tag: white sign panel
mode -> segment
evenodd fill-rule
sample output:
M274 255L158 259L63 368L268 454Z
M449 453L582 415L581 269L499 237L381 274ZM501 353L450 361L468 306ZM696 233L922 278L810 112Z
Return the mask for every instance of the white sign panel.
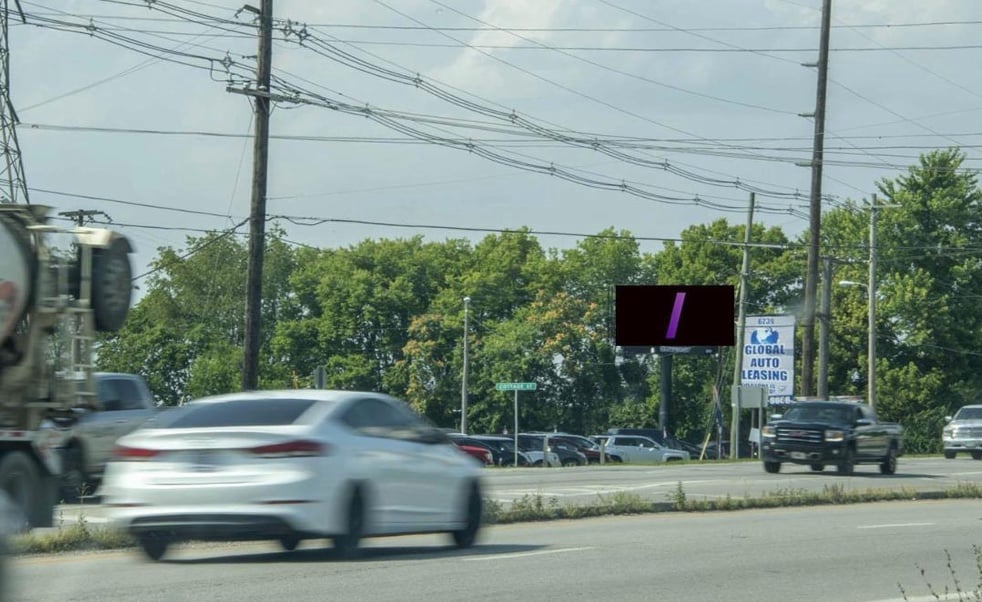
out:
M784 398L791 399L794 391L794 345L795 317L790 315L776 315L772 316L748 316L746 320L741 377L741 384L762 386L768 388L768 397L771 402L780 402Z

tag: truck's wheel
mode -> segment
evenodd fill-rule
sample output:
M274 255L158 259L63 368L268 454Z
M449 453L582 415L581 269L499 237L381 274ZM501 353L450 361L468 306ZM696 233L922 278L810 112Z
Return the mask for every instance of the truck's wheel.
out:
M772 462L764 461L763 464L764 468L767 473L776 473L780 472L781 466L781 462Z
M897 460L896 449L892 446L891 446L886 457L880 465L880 473L886 475L891 475L895 474L897 466Z
M955 459L956 455L956 452L954 451L945 450L944 453L944 457L947 459Z
M16 521L24 526L40 526L34 524L41 514L39 506L44 506L45 502L39 474L35 465L28 455L20 451L13 451L0 458L0 489L6 492L19 514Z
M815 472L822 472L825 468L824 464L816 463L817 464L812 464L810 465L810 469Z
M92 305L96 329L102 332L115 332L122 327L129 310L132 293L132 274L129 254L131 248L126 238L115 238L108 248L93 249L92 282Z
M847 447L844 455L837 467L837 473L844 475L852 475L854 471L854 453L852 447Z
M972 451L971 453L971 457L976 460L978 460L982 459L982 451Z

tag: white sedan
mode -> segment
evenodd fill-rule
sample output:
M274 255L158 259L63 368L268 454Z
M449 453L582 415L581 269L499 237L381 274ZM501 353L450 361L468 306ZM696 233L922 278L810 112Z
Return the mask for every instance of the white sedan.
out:
M119 439L101 489L113 523L135 536L147 557L159 561L171 543L188 540L278 540L286 550L294 550L302 539L329 537L342 556L354 556L363 537L448 531L459 548L472 545L480 528L482 512L481 468L455 447L441 431L429 425L401 401L383 394L345 391L289 390L240 393L202 399L162 413L138 430Z

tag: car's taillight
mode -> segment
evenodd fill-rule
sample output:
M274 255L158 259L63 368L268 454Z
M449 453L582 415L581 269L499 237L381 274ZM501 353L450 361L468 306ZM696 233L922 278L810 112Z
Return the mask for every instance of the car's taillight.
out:
M118 461L145 461L150 460L160 454L160 450L132 447L121 445L117 445L114 449L113 454L113 458Z
M248 449L249 452L255 455L266 458L297 457L304 457L326 455L327 451L327 447L323 444L319 442L310 440L294 440L281 443L260 446Z

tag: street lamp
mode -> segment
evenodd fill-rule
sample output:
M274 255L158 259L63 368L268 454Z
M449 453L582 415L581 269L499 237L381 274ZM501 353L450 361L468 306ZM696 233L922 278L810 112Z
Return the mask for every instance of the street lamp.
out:
M876 340L875 327L876 305L876 296L875 281L871 279L872 287L866 284L855 281L843 280L839 282L839 286L858 286L866 289L868 298L868 381L867 385L868 391L867 395L870 408L875 410L876 386L875 372L876 354Z
M461 418L460 422L461 426L461 432L467 434L467 402L468 380L468 324L470 297L463 297L464 307L464 321L463 344L463 363L461 393Z

